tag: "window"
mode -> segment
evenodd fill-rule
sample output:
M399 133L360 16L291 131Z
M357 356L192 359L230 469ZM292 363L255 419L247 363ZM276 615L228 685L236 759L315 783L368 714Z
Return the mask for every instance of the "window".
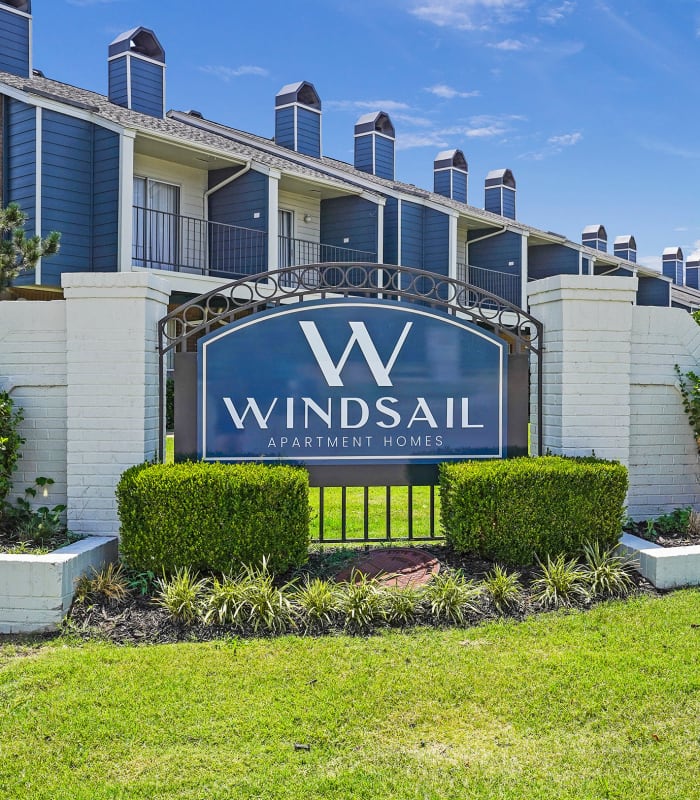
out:
M294 265L293 236L293 212L284 210L278 210L279 253L279 267L284 268Z
M180 195L180 190L178 186L146 178L136 177L134 181L133 212L133 261L135 265L161 269L178 269L178 234Z

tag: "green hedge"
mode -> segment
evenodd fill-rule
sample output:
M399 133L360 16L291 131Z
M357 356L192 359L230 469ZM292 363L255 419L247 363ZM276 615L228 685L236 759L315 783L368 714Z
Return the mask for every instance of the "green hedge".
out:
M271 570L282 571L304 562L307 558L309 537L309 506L308 473L292 467L249 464L231 465L187 462L167 465L140 465L130 468L123 474L117 487L118 510L121 523L121 551L126 562L135 569L171 572L178 567L189 566L196 569L224 572L241 565L259 563L265 555Z
M535 557L578 552L585 540L596 540L607 546L613 545L620 536L628 480L626 468L618 463L589 458L570 458L546 456L538 458L523 458L501 461L444 464L440 466L441 518L447 541L459 552L473 552L505 563L524 565L532 563Z

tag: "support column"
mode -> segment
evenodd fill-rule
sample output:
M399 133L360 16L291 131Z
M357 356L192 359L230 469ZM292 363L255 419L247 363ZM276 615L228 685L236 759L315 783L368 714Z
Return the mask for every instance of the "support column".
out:
M530 313L544 325L543 384L543 449L559 455L589 455L618 460L628 466L630 457L630 396L632 316L637 286L637 278L559 275L529 284ZM532 418L536 419L536 380L532 381ZM530 441L537 442L537 431L532 427Z
M158 449L158 377L157 322L167 311L169 292L167 282L151 272L64 274L62 279L66 302L67 436L67 503L68 527L81 534L117 534L119 527L114 491L122 472L128 467L154 458Z

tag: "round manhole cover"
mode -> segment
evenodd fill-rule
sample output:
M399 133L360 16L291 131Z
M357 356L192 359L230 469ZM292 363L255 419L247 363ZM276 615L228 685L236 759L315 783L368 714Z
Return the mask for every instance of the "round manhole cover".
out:
M349 581L354 570L371 578L376 578L384 585L405 587L409 586L414 587L424 584L434 575L438 573L440 566L438 559L430 553L423 550L412 548L384 548L371 551L359 557L341 570L336 576L336 581Z

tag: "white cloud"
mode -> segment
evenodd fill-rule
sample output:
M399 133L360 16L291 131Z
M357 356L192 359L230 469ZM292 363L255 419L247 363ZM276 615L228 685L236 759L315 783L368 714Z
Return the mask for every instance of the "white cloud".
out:
M434 121L427 118L399 112L392 112L392 121L405 123L419 128L428 128L434 126Z
M233 78L249 75L260 76L264 77L270 74L268 70L259 66L249 65L244 65L234 68L223 66L215 66L209 65L200 67L200 71L213 75L225 81L229 81Z
M556 24L573 12L577 4L571 0L566 0L558 6L550 7L544 7L540 10L539 17L540 21L553 25Z
M580 131L568 134L553 136L548 139L548 143L556 146L557 147L565 147L572 146L582 141L583 135Z
M642 256L637 259L638 263L642 265L660 272L662 271L662 260L660 256Z
M411 106L402 102L384 99L386 100L351 100L329 101L323 104L328 108L350 111L377 111L381 110L387 112L409 110Z
M443 149L447 148L449 143L445 140L439 132L432 133L398 134L396 141L396 150L405 150L423 147L430 147L436 149Z
M700 149L681 147L669 142L649 139L643 137L639 139L639 144L644 148L667 155L687 160L696 160L700 159Z
M419 4L414 6L409 12L415 16L440 27L449 27L461 30L477 30L490 28L495 24L511 21L519 10L527 5L526 0L424 0Z
M489 44L488 46L494 49L509 52L516 52L529 49L530 45L521 40L507 39L496 43Z
M693 244L693 251L688 255L686 260L700 260L700 240L696 240Z
M549 157L557 155L562 152L564 148L573 146L579 143L583 138L583 134L579 131L571 133L551 136L547 140L546 145L539 150L532 151L521 154L519 158L532 161L541 161Z
M458 90L445 84L437 84L431 87L428 87L424 90L444 99L452 99L456 97L461 98L469 98L481 96L479 90L467 91L467 92Z
M469 128L464 129L463 134L469 138L490 138L502 135L506 133L506 128L493 125L492 126Z

